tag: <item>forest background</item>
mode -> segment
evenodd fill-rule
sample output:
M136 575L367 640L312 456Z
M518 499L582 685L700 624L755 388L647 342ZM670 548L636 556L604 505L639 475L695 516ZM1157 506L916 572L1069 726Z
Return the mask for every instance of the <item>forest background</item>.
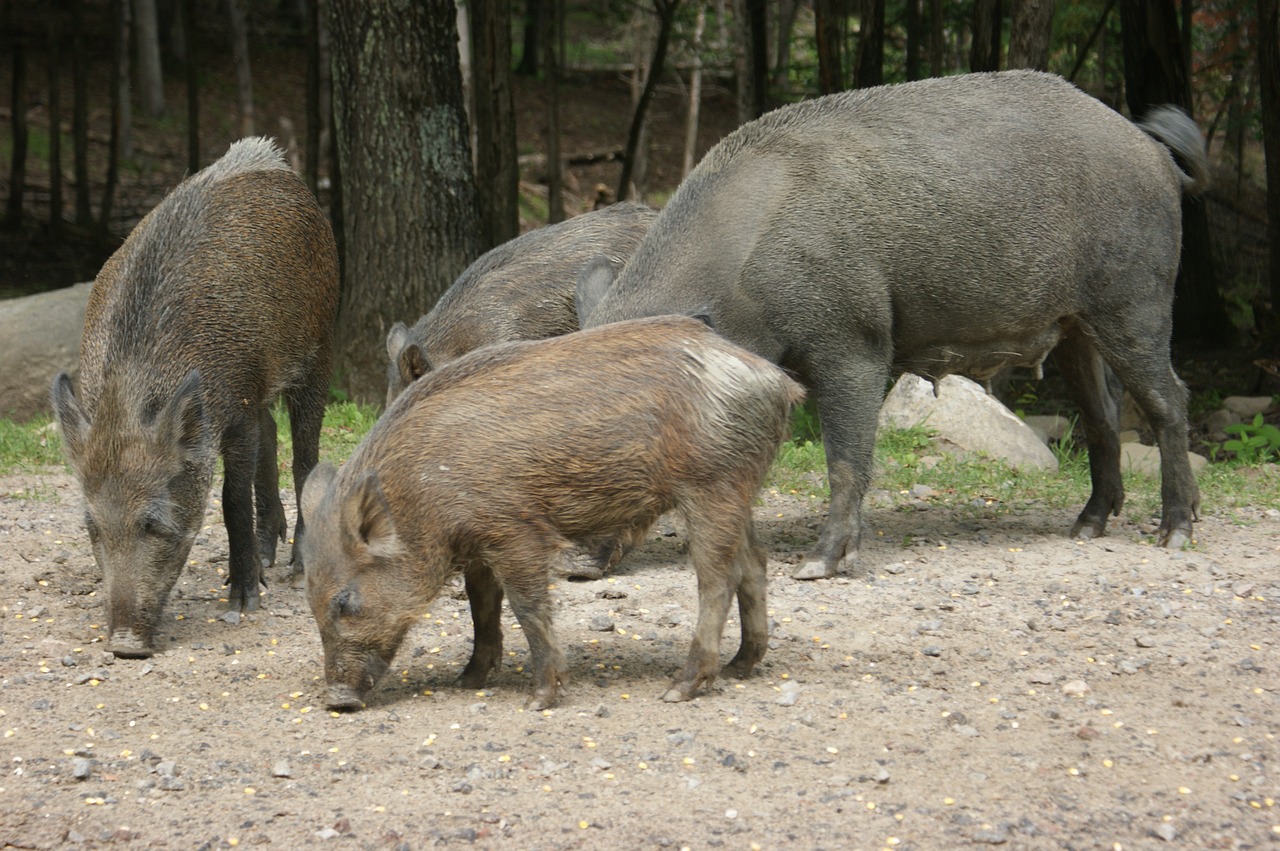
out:
M1088 0L1081 2L978 0L551 0L395 3L359 0L3 0L0 9L0 183L4 196L0 298L43 291L90 279L135 223L185 175L214 161L235 138L256 133L276 137L331 215L345 267L335 390L352 398L378 399L385 333L392 322L416 320L478 254L520 232L630 196L659 207L706 150L735 127L783 103L844 89L978 70L1031 66L1060 74L1120 111L1140 117L1150 106L1174 102L1194 115L1209 140L1217 184L1208 196L1184 204L1184 253L1175 314L1175 347L1182 358L1228 350L1258 376L1276 367L1280 264L1268 261L1280 222L1280 40L1276 0Z

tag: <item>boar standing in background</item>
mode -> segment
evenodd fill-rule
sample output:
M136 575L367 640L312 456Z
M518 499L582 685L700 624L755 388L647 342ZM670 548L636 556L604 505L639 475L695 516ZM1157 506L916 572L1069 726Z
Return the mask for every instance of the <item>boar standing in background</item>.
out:
M494 343L542 339L579 330L574 303L574 289L579 272L592 260L602 257L619 269L633 253L657 212L641 204L626 202L617 204L537 229L495 247L478 258L459 276L430 311L409 328L398 321L387 336L388 370L387 406L416 378L482 346Z
M687 663L664 696L667 701L686 700L717 675L721 637L731 601L737 594L742 626L741 646L726 670L746 676L766 651L766 553L753 530L752 503L789 423L789 409L804 393L783 371L720 338L699 320L662 316L544 340L486 347L417 380L390 407L339 472L321 464L307 483L301 507L310 529L304 544L307 594L322 637L330 708L357 709L391 662L406 633L458 569L462 571L474 621L474 649L459 683L479 689L502 658L500 608L504 593L530 645L534 709L553 706L567 677L566 661L551 624L550 568L560 552L587 538L634 539L664 511L679 510L687 523L691 561L698 580L699 615Z
M679 313L705 316L719 334L792 371L813 392L823 433L831 492L829 515L813 551L792 573L799 579L829 577L854 562L861 535L862 501L870 479L878 411L891 376L906 371L937 380L955 371L981 378L1007 366L1039 365L1051 349L1080 413L1088 442L1093 492L1071 531L1076 537L1097 537L1123 502L1118 433L1118 389L1106 377L1110 366L1150 419L1161 453L1163 514L1159 543L1178 547L1190 539L1200 495L1187 458L1186 388L1172 370L1169 348L1174 281L1179 262L1181 193L1207 184L1205 142L1193 122L1174 108L1159 109L1138 126L1058 77L1032 71L957 76L847 92L783 107L737 129L712 149L676 191L623 271L593 264L577 286L582 327L646 316ZM1184 161L1191 175L1180 171L1170 150Z
M222 507L230 546L229 603L232 610L256 610L264 569L274 563L277 538L287 539L287 522L279 494L275 423L268 406L282 393L290 413L295 484L298 494L315 463L330 374L330 349L339 288L336 249L329 223L310 192L270 140L254 137L237 141L220 160L182 182L140 222L99 273L91 290L81 347L79 399L65 372L54 379L52 397L68 459L85 493L87 529L105 584L111 649L117 656L150 657L161 612L199 531L218 453L224 460ZM295 529L294 560L304 538L301 516Z
M388 334L388 406L414 379L477 348L494 343L542 339L579 330L574 303L574 289L578 275L586 264L601 257L619 269L635 250L657 212L639 203L623 202L529 232L489 250L464 271L430 311L409 328L397 322ZM586 542L578 551L563 553L556 572L572 578L598 579L621 559L628 548L623 541L603 540Z

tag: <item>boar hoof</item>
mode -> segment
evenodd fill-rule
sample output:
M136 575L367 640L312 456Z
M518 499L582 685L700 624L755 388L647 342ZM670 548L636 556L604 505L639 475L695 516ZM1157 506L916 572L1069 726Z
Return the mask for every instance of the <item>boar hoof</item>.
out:
M808 580L830 578L837 574L833 566L829 566L823 559L809 559L800 563L792 572L792 578L800 580Z
M116 657L129 659L148 658L154 655L154 651L149 642L143 640L136 636L132 630L125 630L111 634L108 650Z
M1070 537L1079 540L1090 540L1104 535L1105 523L1099 523L1082 519L1077 521L1073 526L1071 532Z
M559 701L559 688L544 688L536 690L530 698L526 705L526 709L530 711L539 711L553 708Z
M1171 549L1181 549L1194 542L1194 539L1190 531L1182 528L1176 528L1169 530L1161 530L1161 533L1159 542L1161 546Z
M328 689L325 702L328 709L339 711L356 711L364 708L365 704L357 692L349 686L341 685L334 685Z
M696 693L698 688L697 683L679 682L673 682L671 686L666 693L662 696L663 701L671 703L682 702L686 702L692 699Z

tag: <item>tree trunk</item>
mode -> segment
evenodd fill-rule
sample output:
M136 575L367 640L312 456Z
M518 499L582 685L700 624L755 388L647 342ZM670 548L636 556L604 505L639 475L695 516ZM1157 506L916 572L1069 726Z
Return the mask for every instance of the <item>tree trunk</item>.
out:
M1275 0L1257 0L1259 58L1258 63L1266 174L1268 226L1270 255L1269 270L1270 294L1273 321L1280 319L1280 4Z
M942 0L930 0L929 33L929 44L930 76L935 77L942 76L944 47L943 9Z
M119 171L122 111L121 106L122 88L120 82L123 69L127 64L128 40L128 0L112 0L112 48L109 78L111 128L109 137L107 170L98 225L99 232L104 235L111 233L111 218Z
M119 145L121 159L128 159L133 157L132 134L132 96L130 39L133 27L133 8L131 0L122 0L118 23L121 30L117 37L121 39L125 52L121 55L120 74L117 84L120 113L119 128L120 132Z
M681 176L683 180L694 167L697 157L697 140L700 117L700 108L702 84L702 46L706 17L706 8L704 0L699 0L692 43L693 67L690 72L689 99Z
M747 30L746 70L750 85L744 96L744 102L748 104L750 109L750 119L758 118L767 110L768 96L768 43L767 30L768 18L766 0L742 0L746 12ZM669 0L673 8L678 5L678 0Z
M88 163L88 60L85 54L84 39L83 0L71 0L72 24L72 47L73 107L72 124L73 162L75 182L75 220L78 227L92 229L93 221L90 192L91 186Z
M150 117L158 117L164 114L165 109L157 14L155 0L134 0L135 39L138 52L138 69L139 85L144 108Z
M778 22L775 41L775 54L773 66L773 89L786 95L790 90L789 68L791 56L791 39L799 6L798 0L781 0L778 13Z
M866 88L881 85L883 81L883 70L885 27L885 0L863 0L863 7L855 68L855 88Z
M845 88L842 54L845 19L840 0L814 0L816 50L818 59L819 93L825 95L840 91Z
M905 29L906 33L905 48L905 76L908 81L918 80L921 76L921 46L924 38L921 0L905 0Z
M477 195L472 170L458 61L455 5L449 0L397 3L366 0L331 0L329 21L333 52L334 122L342 180L345 261L343 291L335 337L336 382L355 400L379 401L385 393L385 336L394 320L413 321L427 311L479 252Z
M526 0L524 22L521 59L516 69L517 74L528 76L536 76L539 71L539 63L541 39L541 30L544 25L545 9L541 0Z
M256 131L247 25L244 11L241 5L241 0L226 0L229 20L232 53L236 71L239 137L254 135Z
M648 108L659 77L663 70L673 22L680 0L654 0L655 10L659 18L659 27L652 58L644 86L632 118L616 196L618 200L626 200L630 194L632 177L643 126L646 120Z
M1191 115L1191 92L1183 42L1174 5L1160 0L1127 0L1120 4L1124 56L1126 98L1131 115L1140 120L1152 107L1164 104L1177 105ZM1203 199L1184 194L1182 204L1183 244L1174 305L1174 340L1183 343L1225 344L1232 339L1233 329L1217 286L1207 215Z
M6 219L9 226L17 228L21 223L26 181L26 162L29 139L29 130L26 116L28 105L26 89L27 66L25 45L21 36L14 37L10 30L10 45L12 50L11 119L13 145L10 176L10 191L6 209Z
M999 70L1000 64L1002 21L1001 0L976 0L974 5L972 41L970 59L970 70L976 72Z
M472 63L476 147L475 166L479 193L481 224L481 248L485 250L514 238L519 232L518 209L518 169L513 101L510 78L511 59L510 16L510 0L473 0L469 6L471 13Z
M1010 33L1010 40L1006 67L1047 70L1050 41L1054 14L1054 0L1014 0Z
M62 228L62 217L61 116L61 55L60 46L62 38L60 15L56 7L49 13L47 46L49 82L48 89L50 201L49 218L51 232L56 239Z
M546 136L547 146L548 225L563 221L565 217L563 194L563 166L560 151L559 108L560 43L558 33L563 21L561 14L563 0L546 0L542 25L542 60L544 79L547 90Z
M182 0L182 9L183 29L187 61L184 68L187 96L187 147L188 173L194 173L201 168L199 125L199 95L196 39L197 25L195 12L196 0Z
M330 148L331 87L330 58L327 16L327 0L308 0L308 35L307 124L306 179L313 192L318 194L322 157ZM331 175L330 186L334 183Z

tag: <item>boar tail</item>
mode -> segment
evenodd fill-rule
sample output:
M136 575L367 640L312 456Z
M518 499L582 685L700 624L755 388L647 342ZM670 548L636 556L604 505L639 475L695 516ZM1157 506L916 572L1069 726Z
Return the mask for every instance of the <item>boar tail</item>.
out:
M1183 173L1182 182L1184 191L1198 195L1209 187L1211 180L1204 137L1192 119L1180 108L1170 105L1153 108L1139 123L1140 128L1169 148Z

